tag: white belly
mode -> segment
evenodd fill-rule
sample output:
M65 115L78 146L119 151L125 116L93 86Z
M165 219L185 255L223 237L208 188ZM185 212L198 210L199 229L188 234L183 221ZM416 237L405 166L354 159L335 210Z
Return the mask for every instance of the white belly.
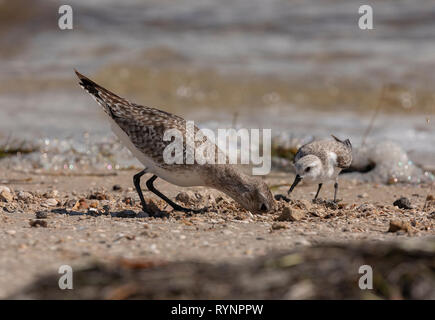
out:
M190 165L192 167L191 171L188 165L187 170L168 170L160 167L156 164L154 160L136 148L128 136L116 123L110 116L106 115L111 125L111 128L114 133L129 150L143 165L147 170L147 172L152 173L156 175L160 178L166 181L179 186L199 186L204 185L204 182L198 171L193 168L194 165Z
M156 175L160 178L171 183L175 185L186 187L193 186L203 186L205 185L204 181L202 177L198 172L198 171L193 168L194 165L190 165L187 167L192 166L192 170L177 170L171 171L158 167L155 168L153 172Z
M135 147L128 136L110 116L106 115L109 120L111 127L112 130L115 134L121 141L124 146L127 147L132 154L152 173L155 166L155 162L152 159L148 157L142 152Z

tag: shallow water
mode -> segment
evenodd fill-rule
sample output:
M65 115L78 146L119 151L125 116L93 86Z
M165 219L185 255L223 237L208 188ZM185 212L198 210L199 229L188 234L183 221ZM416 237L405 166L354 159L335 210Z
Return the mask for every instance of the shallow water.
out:
M406 151L411 161L433 166L435 157L435 95L433 91L435 83L435 2L427 0L419 0L418 5L410 0L378 2L374 4L375 30L362 31L357 28L359 2L344 0L329 1L237 0L124 1L78 0L74 2L75 26L74 31L60 31L55 24L58 1L43 1L32 19L9 18L8 25L1 25L0 42L0 144L10 135L14 138L29 140L41 149L46 141L50 141L49 155L58 151L64 155L54 162L60 168L73 166L77 163L107 167L116 164L106 160L97 162L100 146L115 148L110 153L121 148L110 142L113 138L95 103L77 85L72 69L76 68L135 101L178 113L203 127L214 128L231 126L237 111L237 127L272 128L274 137L280 137L283 144L295 138L305 141L334 134L341 137L348 137L356 146L360 145L374 109L382 86L394 83L393 96L386 97L385 106L376 119L368 142L393 141ZM16 1L17 11L25 13L26 1ZM35 166L44 168L48 165L35 156ZM119 163L129 166L132 161L127 154ZM95 159L86 159L78 154L95 153Z

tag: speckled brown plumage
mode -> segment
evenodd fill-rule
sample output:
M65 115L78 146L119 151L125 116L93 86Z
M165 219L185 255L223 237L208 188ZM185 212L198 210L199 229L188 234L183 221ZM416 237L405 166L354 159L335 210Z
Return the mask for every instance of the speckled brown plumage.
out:
M332 135L335 140L320 140L309 143L301 147L296 154L294 160L296 175L295 179L288 192L289 195L301 180L310 183L318 183L318 188L316 194L313 200L316 200L318 196L323 183L329 180L335 180L334 187L334 202L336 201L338 188L338 176L342 169L348 168L351 164L352 160L352 146L348 138L344 141L343 141Z
M328 152L334 152L337 156L337 167L343 169L347 168L351 165L352 159L352 146L349 140L342 141L337 138L333 136L334 140L324 140L314 141L310 143L303 145L298 151L295 156L294 161L295 163L301 158L307 155L312 154L317 156L325 167L328 165L328 158L329 160Z
M137 149L153 159L157 163L163 167L167 166L164 161L163 156L163 151L171 141L163 141L164 131L171 129L178 129L185 138L186 130L186 122L183 118L155 108L139 105L122 98L97 84L91 80L77 72L76 72L81 81L80 84L87 92L91 94L98 103L102 106L104 110L128 136ZM184 139L184 153L186 149L186 139ZM194 134L199 130L195 125L194 130ZM181 165L174 164L170 166L176 167ZM201 142L196 142L197 146Z
M230 196L245 208L253 212L265 212L274 208L274 200L272 194L266 184L260 179L251 177L244 174L233 165L227 164L181 164L169 164L165 162L163 155L164 150L173 141L164 141L164 135L167 130L176 129L183 135L183 155L186 154L186 126L186 121L182 118L161 110L132 103L102 87L76 71L76 73L80 80L80 86L90 94L103 108L108 117L115 125L114 131L132 152L144 165L145 169L134 177L140 182L140 177L146 172L154 173L154 177L150 179L151 183L158 177L180 186L208 186L219 190ZM208 138L204 137L201 141L194 141L195 148L204 143ZM163 195L163 199L175 208L180 208L173 203ZM215 163L217 163L219 149L215 144ZM191 134L195 135L199 129L195 125ZM158 195L159 191L153 187L153 192ZM141 197L141 190L137 184L138 193ZM143 202L144 212L146 209Z

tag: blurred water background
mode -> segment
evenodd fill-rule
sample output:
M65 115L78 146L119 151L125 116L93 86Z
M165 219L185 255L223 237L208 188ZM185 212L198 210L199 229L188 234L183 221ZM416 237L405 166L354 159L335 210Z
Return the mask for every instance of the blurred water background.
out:
M25 155L31 166L72 170L78 165L102 166L107 169L135 164L130 156L118 145L97 105L77 84L74 68L116 93L140 104L157 107L195 121L200 126L214 129L228 127L271 128L275 140L285 145L287 140L299 143L332 134L349 139L358 147L365 138L368 145L389 139L406 151L410 161L429 167L435 165L435 2L431 0L380 0L371 2L374 12L374 30L363 31L358 28L360 0L146 0L76 0L71 2L74 12L74 30L61 31L58 27L58 8L63 2L52 0L0 0L0 145L19 141L24 149L38 148L39 152ZM7 163L17 166L23 158L14 158ZM372 118L373 127L364 139ZM122 159L109 159L122 153Z

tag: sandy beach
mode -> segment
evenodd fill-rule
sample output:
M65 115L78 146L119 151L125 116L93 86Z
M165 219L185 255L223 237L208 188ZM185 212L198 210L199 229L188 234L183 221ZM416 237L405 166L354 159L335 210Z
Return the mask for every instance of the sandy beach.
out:
M326 204L312 204L315 186L301 186L294 191L290 202L279 200L276 212L263 215L253 215L240 208L231 200L219 192L199 187L182 189L160 180L157 184L168 195L193 207L210 206L209 212L197 215L174 212L156 197L144 189L146 200L154 203L156 212L162 217L144 217L141 211L137 194L133 189L131 178L135 171L120 171L104 176L68 176L56 174L23 173L11 171L7 173L0 185L9 187L13 198L8 201L3 197L0 206L2 229L0 233L0 298L22 293L24 288L40 277L50 275L57 278L59 266L66 264L78 270L96 262L109 263L120 259L150 261L157 263L180 261L197 261L217 263L243 264L270 253L334 243L349 245L356 243L382 243L392 241L424 240L434 236L435 218L435 204L432 190L429 185L390 185L363 183L344 176L341 180L339 196L342 200L337 207ZM288 173L272 172L265 180L271 186L290 183L294 176ZM410 200L411 208L402 210L392 203L403 196ZM332 184L326 184L320 196L330 200L334 192ZM274 194L286 194L288 186L274 187Z

